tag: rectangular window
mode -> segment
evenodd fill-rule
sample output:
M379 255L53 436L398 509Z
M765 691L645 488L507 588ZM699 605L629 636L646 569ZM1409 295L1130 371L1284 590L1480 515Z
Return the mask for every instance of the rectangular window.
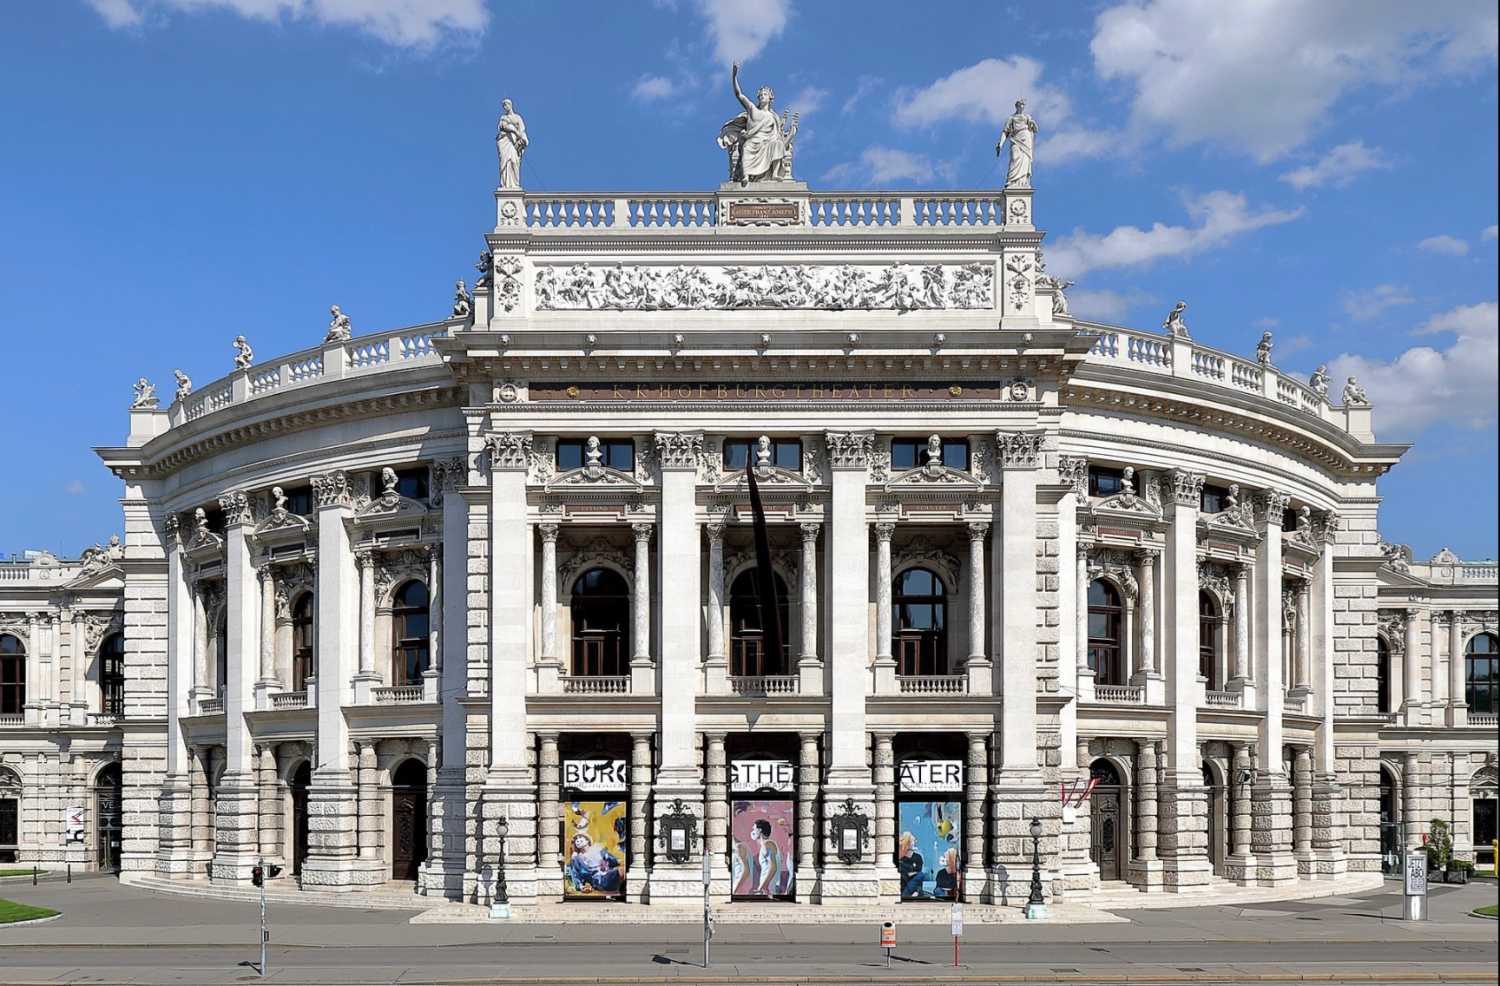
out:
M314 511L314 503L312 490L310 486L302 486L283 490L286 500L286 509L293 514L301 516L310 516Z
M1089 469L1089 495L1094 496L1107 497L1120 493L1123 489L1123 470L1109 467L1091 467Z
M1200 511L1207 514L1216 514L1227 508L1228 490L1220 487L1204 485L1200 499Z
M892 442L892 470L901 471L924 466L928 463L929 439L895 438ZM969 466L969 446L966 439L941 439L941 461L943 465L959 470L967 470Z
M600 463L609 468L628 473L634 471L634 442L630 439L601 439L599 443ZM559 439L557 446L557 470L562 472L583 467L588 462L587 439Z
M428 476L428 470L426 466L420 466L396 470L397 478L396 490L403 497L414 500L425 502L429 497Z
M771 463L776 467L794 472L801 472L802 444L799 439L772 438L770 450ZM727 439L723 446L723 464L726 471L734 471L743 470L752 457L758 455L758 439Z

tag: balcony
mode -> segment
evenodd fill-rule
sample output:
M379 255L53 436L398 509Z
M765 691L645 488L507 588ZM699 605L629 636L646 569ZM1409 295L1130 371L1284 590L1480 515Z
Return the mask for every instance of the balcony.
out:
M1467 722L1470 727L1484 727L1493 729L1500 725L1500 718L1494 713L1476 713L1470 712L1467 717Z
M760 697L786 695L795 695L800 693L800 677L796 675L732 675L728 677L729 689L732 694L741 697Z
M115 726L119 717L112 713L97 713L91 712L86 714L86 725L93 727L111 728Z
M1308 695L1305 693L1296 693L1288 692L1284 697L1284 711L1293 712L1300 714L1306 713L1308 704Z
M1144 703L1145 695L1144 686L1132 685L1099 685L1094 686L1095 701L1100 704L1115 705L1140 705Z
M1242 693L1235 691L1205 691L1205 705L1210 708L1239 709L1242 705Z
M206 698L199 700L198 705L197 714L202 715L214 715L223 714L225 710L223 698Z
M568 675L559 677L564 694L577 695L626 695L631 693L631 677L627 675L621 676L594 676L586 675L580 676Z
M285 710L306 708L308 704L308 692L304 690L278 693L270 696L270 709L275 710Z
M19 713L13 714L0 714L0 727L15 727L24 725L25 719L24 715Z
M962 695L968 693L968 679L966 675L897 675L896 679L898 692L903 695Z
M393 705L418 704L424 702L424 687L420 685L383 686L372 688L372 697L375 704L380 705Z

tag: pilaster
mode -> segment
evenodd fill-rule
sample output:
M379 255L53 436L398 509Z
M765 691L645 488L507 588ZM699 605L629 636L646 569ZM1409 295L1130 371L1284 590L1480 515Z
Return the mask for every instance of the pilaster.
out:
M225 517L225 582L227 601L227 678L224 692L225 770L217 789L215 820L215 849L210 871L216 882L247 882L259 851L256 837L258 801L251 742L246 713L254 709L253 685L259 658L260 616L258 584L246 536L256 522L249 497L244 491L231 491L218 498Z

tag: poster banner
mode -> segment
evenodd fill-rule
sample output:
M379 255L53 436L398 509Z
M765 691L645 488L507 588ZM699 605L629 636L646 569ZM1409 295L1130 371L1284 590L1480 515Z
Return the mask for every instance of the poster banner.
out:
M795 808L792 799L736 800L731 802L732 872L732 895L738 898L771 898L790 899L794 893Z
M961 793L963 789L963 762L959 760L921 760L909 759L900 762L898 766L899 790L904 794L922 794Z
M792 793L795 785L795 769L789 760L737 760L730 763L731 792L737 794L751 794L763 790L770 790L780 793Z
M904 801L899 804L899 831L896 866L901 880L901 899L906 900L956 900L962 866L962 803L957 801Z
M617 899L623 897L626 869L627 823L627 806L625 801L570 801L564 803L562 823L564 847L567 859L564 874L564 899Z
M81 806L67 806L65 810L64 828L65 832L65 841L72 843L80 843L85 841L85 808Z
M628 764L624 758L612 759L569 759L562 762L562 787L584 793L620 793L628 790L629 784Z

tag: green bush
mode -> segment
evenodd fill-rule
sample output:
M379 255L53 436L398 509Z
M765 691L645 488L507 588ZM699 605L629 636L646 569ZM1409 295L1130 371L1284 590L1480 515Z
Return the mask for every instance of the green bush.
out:
M1426 849L1429 859L1429 869L1441 870L1447 867L1452 858L1453 843L1449 826L1444 820L1434 818L1430 822Z
M1472 875L1475 871L1476 867L1472 861L1461 859L1454 859L1449 862L1448 867L1450 870L1467 872Z

